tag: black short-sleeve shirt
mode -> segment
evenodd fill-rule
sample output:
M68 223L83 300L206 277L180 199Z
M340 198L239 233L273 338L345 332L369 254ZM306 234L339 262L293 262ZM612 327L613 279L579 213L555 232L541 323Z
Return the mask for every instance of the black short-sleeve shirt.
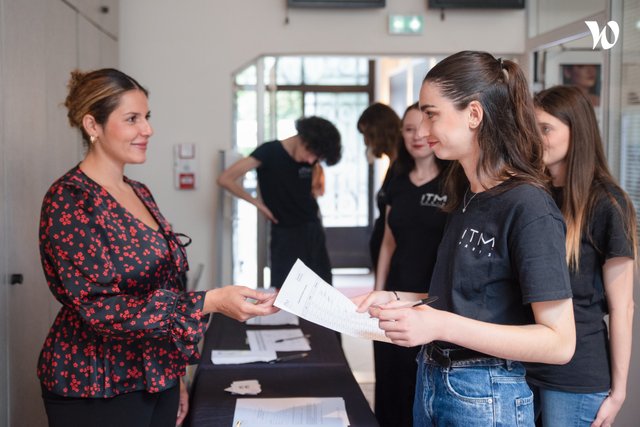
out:
M374 271L377 265L380 249L384 234L386 219L386 208L388 203L387 194L389 184L394 174L394 167L391 163L386 173L380 188L376 195L376 203L379 214L375 220L372 229L369 245L371 260Z
M313 165L306 163L296 162L283 147L281 141L270 141L262 144L249 155L262 163L257 169L258 182L262 199L278 221L278 226L284 227L319 221L319 210L318 205L311 191Z
M534 323L533 314L528 303L571 298L571 291L565 257L565 228L562 216L549 194L542 189L528 184L507 181L488 191L482 192L467 200L466 212L462 212L462 206L450 214L439 249L430 288L430 294L439 297L433 306L470 318L491 323L517 325Z
M413 184L406 173L395 177L390 181L387 191L387 198L391 209L387 219L396 243L396 247L392 256L385 289L412 292L427 292L436 259L438 246L441 240L446 220L446 213L441 209L447 199L442 190L442 180L441 175L419 187Z
M627 202L616 188L607 188L608 195L604 195L597 201L581 238L579 267L577 271L570 272L577 337L576 348L573 358L565 365L527 364L528 379L532 383L546 388L575 393L591 393L609 391L611 384L609 342L607 327L603 319L608 310L603 280L603 265L609 258L624 257L634 258L633 241L625 229L622 210L615 206L609 197L614 197L618 205L624 208ZM555 188L554 197L560 207L562 203L563 193L561 188Z

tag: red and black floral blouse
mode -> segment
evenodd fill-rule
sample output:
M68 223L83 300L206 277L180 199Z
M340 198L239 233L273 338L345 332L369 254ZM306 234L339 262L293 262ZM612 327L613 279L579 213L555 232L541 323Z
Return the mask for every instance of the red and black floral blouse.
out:
M41 259L48 286L62 306L45 341L38 363L38 375L45 389L62 396L103 398L134 391L158 392L176 386L189 361L199 357L196 346L204 333L207 317L202 314L205 292L185 292L183 278L188 267L185 251L162 215L147 187L142 184L125 178L160 226L157 232L137 219L118 203L107 191L75 167L52 185L43 201L39 234Z

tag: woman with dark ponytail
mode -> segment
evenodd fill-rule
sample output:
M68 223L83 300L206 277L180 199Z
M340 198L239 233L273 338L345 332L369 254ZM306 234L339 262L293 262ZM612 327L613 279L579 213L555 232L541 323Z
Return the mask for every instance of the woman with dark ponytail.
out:
M453 161L445 186L448 199L445 208L450 214L438 252L428 296L438 298L429 306L426 294L398 292L377 291L356 299L360 311L368 310L393 343L404 346L423 345L418 361L417 381L413 412L414 425L481 426L533 426L533 395L526 382L523 362L566 363L573 355L575 344L575 328L568 271L565 260L564 223L560 212L546 189L546 178L542 161L543 149L526 80L518 65L483 52L463 51L446 58L429 71L420 91L420 108L423 114L420 130L438 158Z

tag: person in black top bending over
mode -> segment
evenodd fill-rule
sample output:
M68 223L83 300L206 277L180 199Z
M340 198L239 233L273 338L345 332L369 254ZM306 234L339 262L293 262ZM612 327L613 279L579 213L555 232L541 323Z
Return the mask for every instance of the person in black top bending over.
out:
M404 346L424 345L419 357L416 391L413 410L414 424L418 426L442 425L467 427L533 425L533 395L525 380L524 361L563 364L572 357L575 345L575 327L568 271L564 256L564 225L561 214L547 191L542 161L542 139L538 130L526 79L521 69L513 61L498 59L485 52L463 51L446 58L429 71L421 87L419 104L423 115L420 130L439 159L453 160L445 185L449 215L438 253L428 294L439 298L432 305L414 305L427 294L398 292L378 291L354 299L360 312L369 311L393 343Z
M247 157L239 160L224 171L217 180L218 184L236 196L254 205L271 223L270 261L271 267L271 287L280 288L294 263L299 258L328 283L332 282L331 267L325 242L325 236L318 205L312 191L312 176L315 163L324 160L328 166L336 164L341 159L341 139L338 131L333 124L322 118L313 116L296 120L297 134L281 141L277 140L262 144ZM257 169L260 197L256 198L246 192L238 180L252 169Z
M218 312L242 321L254 316L274 313L273 296L241 286L228 286L207 291L185 292L185 276L188 266L184 246L161 213L149 190L144 184L128 179L124 174L125 164L144 164L152 133L146 90L134 79L115 69L102 69L86 73L72 72L66 103L70 125L80 130L88 150L80 164L53 183L43 199L39 234L42 265L50 291L62 305L42 348L37 368L50 427L173 427L182 422L188 411L188 395L183 381L186 365L199 359L197 345L205 330L209 313Z
M367 160L371 165L376 159L386 156L389 160L389 167L379 190L376 195L376 202L379 213L374 222L370 238L369 245L372 269L375 273L378 263L378 259L385 228L385 221L387 201L386 196L388 185L393 173L393 163L396 157L398 147L403 144L401 129L402 125L400 119L393 109L387 105L376 102L365 109L359 118L357 124L357 128L364 138Z

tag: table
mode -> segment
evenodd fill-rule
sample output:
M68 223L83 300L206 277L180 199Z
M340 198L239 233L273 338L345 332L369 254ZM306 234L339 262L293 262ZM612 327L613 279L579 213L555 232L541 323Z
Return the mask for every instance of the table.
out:
M301 319L299 326L286 325L274 326L252 326L215 314L205 335L202 359L197 369L191 391L189 416L183 425L187 427L231 427L233 419L236 399L244 396L236 396L224 391L233 381L255 379L260 382L262 390L261 395L245 397L343 397L352 427L376 427L378 424L348 365L337 336L335 332ZM249 349L246 340L246 330L255 330L299 327L306 334L310 334L309 340L312 349L308 357L274 364L256 363L237 365L213 365L210 358L211 349ZM278 352L279 356L298 352Z
M339 342L337 333L301 318L299 326L289 325L265 326L254 326L245 324L221 315L214 315L205 335L205 339L202 353L203 357L197 370L222 368L213 364L210 357L212 350L250 349L246 339L246 330L288 329L301 329L303 333L311 336L308 338L311 349L307 358L285 362L289 366L301 364L305 366L317 364L326 365L343 365L347 364L342 348ZM292 352L278 352L278 356L300 353L300 351ZM244 367L248 365L224 365L225 368L235 366Z

